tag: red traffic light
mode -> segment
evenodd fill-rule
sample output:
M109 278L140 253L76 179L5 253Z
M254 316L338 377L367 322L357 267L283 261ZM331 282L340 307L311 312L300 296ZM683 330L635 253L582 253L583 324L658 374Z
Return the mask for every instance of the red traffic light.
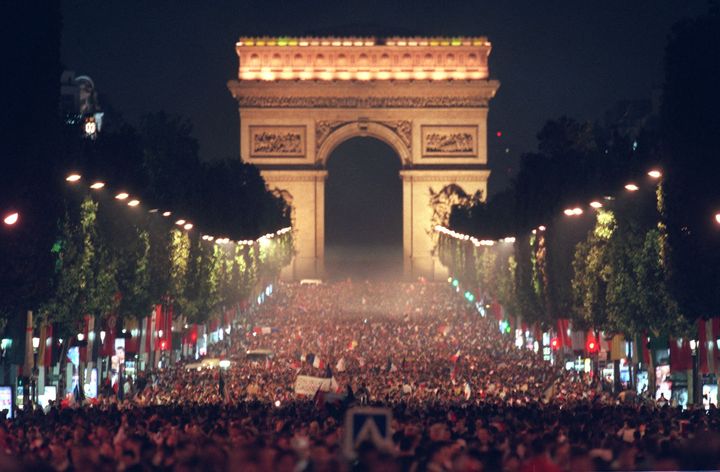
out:
M552 338L550 342L551 347L553 350L557 350L559 347L559 339L557 338Z
M587 351L591 353L596 351L598 346L597 347L597 343L593 340L589 340L591 341L588 341L586 347Z

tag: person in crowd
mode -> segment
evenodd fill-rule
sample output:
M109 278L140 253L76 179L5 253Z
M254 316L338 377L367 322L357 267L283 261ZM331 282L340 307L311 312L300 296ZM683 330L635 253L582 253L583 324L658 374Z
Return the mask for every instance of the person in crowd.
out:
M551 471L720 469L720 414L716 408L692 410L664 407L662 402L623 402L599 388L598 380L588 374L565 370L562 362L549 363L531 348L533 339L525 337L519 348L514 334L501 333L499 320L484 315L443 283L359 283L345 282L316 286L282 285L265 304L245 313L221 342L208 346L208 357L223 357L231 362L228 368L191 369L183 362L123 377L123 394L105 394L94 405L87 400L52 406L46 411L19 411L17 418L0 420L0 470L104 470L253 471L270 470ZM360 442L351 458L344 448L346 410L355 406L383 407L391 411L392 421L387 443ZM296 381L302 374L326 383L321 395L296 392ZM273 352L264 359L247 358L248 351Z

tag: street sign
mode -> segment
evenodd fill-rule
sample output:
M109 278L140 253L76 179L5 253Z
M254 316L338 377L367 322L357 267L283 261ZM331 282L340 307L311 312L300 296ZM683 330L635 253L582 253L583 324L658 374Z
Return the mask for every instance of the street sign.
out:
M351 408L346 414L345 423L345 439L344 450L347 457L353 459L356 457L356 451L358 447L365 442L371 442L378 450L388 450L391 446L392 429L391 427L392 415L390 410L386 408L362 407Z

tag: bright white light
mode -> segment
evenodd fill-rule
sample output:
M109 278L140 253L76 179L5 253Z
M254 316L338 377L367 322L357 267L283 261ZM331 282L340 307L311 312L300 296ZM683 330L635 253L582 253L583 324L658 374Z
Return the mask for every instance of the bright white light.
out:
M597 201L592 201L590 204L591 207L597 209L601 208L603 206L601 202Z
M543 225L542 225L538 227L538 230L541 231L541 232L546 230L546 227Z
M627 183L629 184L625 185L625 189L632 192L639 190L639 187L633 183Z
M158 331L158 337L161 338L163 337L163 330L161 329L159 330Z
M6 216L3 220L6 225L14 225L19 219L19 214L16 212L10 214Z
M83 333L78 333L77 336L77 340L79 341L83 341L85 337Z
M693 339L694 340L690 340L690 347L692 351L696 350L698 342L697 341Z
M230 360L224 359L219 361L219 367L226 369L229 368L231 363Z
M720 224L720 213L716 213L715 215L715 219L718 224Z
M182 227L186 230L189 230L193 228L193 224L188 222L189 223L187 223Z
M129 194L125 192L119 192L115 197L115 199L122 200L124 200L128 198L129 196Z
M139 205L140 203L140 201L136 199L135 199L128 201L128 206L133 207L135 207Z
M69 175L68 175L65 180L72 183L75 182L79 181L81 179L81 175L76 173L74 173Z
M169 217L172 213L170 211L166 211L162 213L162 216L167 217Z
M660 179L658 178L662 177L662 173L658 170L656 169L652 169L646 174L649 176L655 179Z
M185 224L186 222L186 220L182 219L180 219L175 222L176 225L181 226Z
M566 209L562 212L567 216L571 216L575 214L574 213L573 209L568 209L570 208Z
M515 237L505 237L503 240L503 242L508 243L514 243L516 239Z
M280 400L276 400L274 403L275 407L280 407L281 403Z
M583 210L581 208L577 207L572 210L573 213L572 214L576 216L579 215L583 214Z
M90 185L90 188L95 190L103 188L105 185L105 183L103 182L97 181L99 182L94 182L94 183Z

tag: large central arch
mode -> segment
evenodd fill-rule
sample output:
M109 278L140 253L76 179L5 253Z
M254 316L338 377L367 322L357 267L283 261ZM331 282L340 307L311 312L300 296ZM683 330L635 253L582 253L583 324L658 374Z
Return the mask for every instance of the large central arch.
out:
M402 160L403 202L403 249L404 271L407 276L445 277L446 272L433 253L433 209L430 204L431 194L451 184L459 185L466 193L486 192L488 176L486 143L488 103L500 84L489 79L487 62L491 44L484 38L242 38L236 45L239 62L238 80L229 81L228 86L240 109L240 153L243 159L260 167L269 189L281 192L291 203L297 255L284 273L285 278L322 277L324 270L324 190L327 158L338 145L352 137L372 137L387 143Z

